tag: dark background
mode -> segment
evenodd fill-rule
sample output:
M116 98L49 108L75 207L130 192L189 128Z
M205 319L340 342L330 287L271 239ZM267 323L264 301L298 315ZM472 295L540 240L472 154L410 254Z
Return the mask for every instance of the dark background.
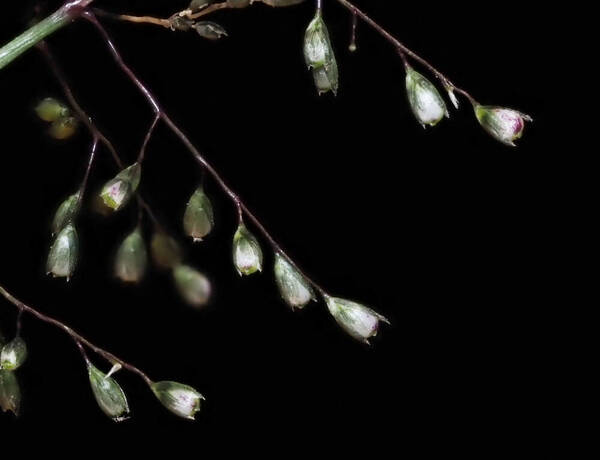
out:
M265 242L264 273L241 279L231 266L230 243L236 225L234 208L210 179L206 185L216 210L216 229L203 243L194 246L181 235L181 213L201 174L185 149L163 125L150 142L140 188L164 223L185 243L188 262L208 274L215 284L214 303L204 311L193 311L177 299L169 275L152 270L139 288L123 287L110 275L113 250L134 221L134 206L106 219L85 210L78 223L82 258L71 283L45 277L44 262L50 242L49 222L58 203L75 190L82 177L90 140L84 128L70 142L51 141L32 111L39 98L62 95L39 53L32 51L0 72L2 221L0 281L16 297L73 326L89 339L142 368L155 380L170 379L192 384L208 398L194 424L167 414L137 377L122 371L117 378L128 394L133 419L116 426L99 411L89 388L83 362L68 336L53 327L25 316L23 330L31 355L19 374L23 390L22 415L0 414L0 426L7 430L64 428L65 437L76 426L99 438L159 432L197 450L211 439L251 440L247 445L263 449L282 439L294 446L326 440L332 445L383 446L420 452L509 453L526 441L526 452L536 452L538 439L532 432L542 411L543 386L536 377L545 352L537 334L544 328L544 317L531 286L540 234L534 228L544 196L542 187L546 107L539 81L541 37L530 30L534 12L479 6L434 7L423 3L355 1L377 21L483 102L517 108L536 118L515 150L495 142L480 129L467 102L436 128L424 131L413 118L406 101L402 64L388 43L359 23L357 54L347 52L351 17L332 0L325 1L325 16L335 45L340 71L339 97L317 96L301 53L303 32L314 11L312 1L293 8L273 9L260 5L244 10L222 12L211 18L227 28L230 37L217 43L151 26L104 21L126 60L162 102L168 112L301 266L332 293L366 303L391 319L370 348L356 343L339 329L320 302L294 314L280 301L271 274L272 256ZM68 74L77 97L128 162L133 162L152 116L146 102L114 65L104 45L91 26L83 21L57 33L47 41ZM106 10L165 17L186 6L186 1L97 1ZM0 16L0 42L6 42L26 26L33 2L23 2ZM116 171L107 150L101 149L92 173L88 197ZM0 323L6 336L13 333L15 308L1 300Z

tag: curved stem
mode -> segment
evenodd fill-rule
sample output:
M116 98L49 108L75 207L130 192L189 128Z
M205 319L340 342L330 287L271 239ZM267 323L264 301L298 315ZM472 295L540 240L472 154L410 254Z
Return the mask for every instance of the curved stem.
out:
M365 13L347 0L335 0L340 4L357 16L364 22L370 26L391 43L399 50L401 56L406 55L413 59L425 67L430 71L448 88L450 88L466 97L473 105L478 105L477 101L465 90L453 84L451 80L426 60L414 52L378 24Z
M112 143L100 130L80 105L75 97L66 77L60 66L54 57L46 43L43 41L37 44L37 48L41 51L44 57L61 87L66 98L73 109L78 119L86 126L93 138L97 139L104 144L111 154L115 162L119 169L123 169L125 165L116 150ZM136 193L138 203L147 213L156 228L162 228L162 227L148 203L144 200L139 192Z
M141 164L145 156L145 152L149 141L159 120L160 120L160 116L156 115L145 137L141 148L138 157L137 162Z
M135 16L123 14L117 14L94 8L94 12L100 16L103 16L111 19L125 21L135 23L146 23L161 26L167 28L171 28L171 23L170 19L166 19L158 18L150 16Z
M64 3L62 7L46 18L35 24L20 35L16 37L0 49L0 70L29 49L54 32L68 24L80 15L94 0L73 0Z
M180 140L190 152L195 160L209 173L221 188L230 198L236 206L238 213L243 214L252 222L272 247L274 251L280 253L321 295L326 295L326 291L302 270L298 266L286 253L258 219L212 166L164 110L157 99L147 87L142 83L129 66L125 62L105 29L90 10L83 13L83 17L91 22L96 28L106 43L116 63L130 80L134 83L145 97L154 111Z
M25 312L30 314L42 321L53 325L61 329L69 335L79 346L84 345L105 359L112 364L118 363L124 368L139 376L150 386L153 382L143 371L94 344L62 322L56 319L46 315L20 301L11 294L0 284L0 293L11 303L18 308L21 312Z
M86 170L82 182L78 191L77 205L78 209L80 209L87 184L92 166L95 156L99 139L95 136L93 136L92 147L91 145L90 154Z
M172 15L168 18L159 18L151 16L136 16L109 12L96 8L93 9L94 14L111 19L116 20L135 23L143 23L155 25L170 29L174 29L174 25L176 20L183 17L192 20L208 15L219 10L229 8L228 2L223 2L210 5L198 11L194 12L189 9L183 10Z

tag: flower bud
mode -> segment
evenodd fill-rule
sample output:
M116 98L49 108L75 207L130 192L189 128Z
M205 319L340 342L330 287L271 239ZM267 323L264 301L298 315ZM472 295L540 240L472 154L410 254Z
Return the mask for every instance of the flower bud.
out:
M70 115L70 111L66 106L55 99L50 97L44 99L36 106L35 110L40 119L47 122L53 122L61 118L66 117Z
M136 227L136 229L123 240L117 251L115 262L115 275L124 282L138 283L144 276L147 265L147 253L142 233L140 227Z
M202 37L211 40L217 40L224 36L228 35L225 29L221 26L213 22L207 21L202 21L200 22L196 22L193 26L197 33Z
M501 107L476 105L474 108L477 119L486 132L499 141L510 146L515 146L514 141L521 138L525 125L525 121L533 121L531 117L518 111Z
M194 242L201 241L204 237L210 233L214 224L214 220L212 204L207 196L204 192L202 187L198 187L188 202L184 216L184 230L186 234L192 237Z
M170 19L170 27L172 30L183 31L188 31L194 26L194 21L182 16L176 15Z
M233 239L233 261L237 270L240 275L249 275L262 270L262 261L263 257L261 248L256 238L248 230L243 223L240 223Z
M69 222L57 235L50 249L47 261L47 274L51 273L55 277L66 277L68 281L75 269L78 257L78 236L75 227Z
M20 367L26 359L27 355L27 348L25 343L22 338L16 336L16 338L4 345L1 350L0 355L0 369L7 371L13 371Z
M154 382L150 386L155 395L164 406L173 413L181 417L194 420L195 415L200 409L200 401L205 399L202 395L193 388L189 386L175 382L169 381Z
M79 208L79 200L80 196L79 192L71 195L61 203L54 216L51 227L52 235L54 235L64 228L65 225L73 220Z
M16 415L18 415L20 407L21 397L20 388L15 373L10 371L0 370L0 407L3 412L11 411Z
M109 417L116 422L122 421L128 418L129 408L126 397L122 389L116 381L111 377L106 375L89 362L87 362L88 373L91 387L96 400L102 411Z
M330 312L336 321L349 335L358 340L369 344L368 339L376 335L378 330L379 320L390 324L386 318L366 306L345 299L325 296L325 301Z
M72 136L75 132L77 127L77 119L73 117L61 117L52 123L50 127L48 132L50 136L58 140L63 140L67 139Z
M284 256L276 252L274 269L276 282L280 293L285 302L292 308L302 308L311 300L316 300L313 289L310 284L298 270L292 266Z
M141 165L136 162L120 172L112 179L105 184L101 192L101 196L107 206L116 211L122 208L131 198L135 192L139 184L141 176Z
M184 300L190 305L196 307L204 306L209 300L211 292L211 285L207 277L192 267L185 265L179 265L173 269L174 280L178 291Z
M449 117L446 105L442 97L435 86L425 77L407 65L406 68L406 86L408 98L412 111L414 115L422 126L435 126L444 116Z
M158 268L165 269L170 269L180 264L182 260L182 251L177 241L165 233L160 231L155 233L154 234L151 241L151 252L154 263Z
M327 28L322 18L321 10L317 10L316 14L306 30L304 41L304 55L307 66L312 70L315 83L319 94L325 93L331 91L337 95L339 80L337 64L329 36Z

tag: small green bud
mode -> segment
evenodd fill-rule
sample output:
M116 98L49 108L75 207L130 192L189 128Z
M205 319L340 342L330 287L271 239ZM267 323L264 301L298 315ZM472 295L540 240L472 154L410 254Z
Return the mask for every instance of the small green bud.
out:
M329 36L327 27L322 18L321 10L317 10L316 14L306 30L304 41L304 55L307 66L312 70L315 83L319 94L325 93L331 91L336 95L339 84L339 79L337 63Z
M35 110L40 119L47 122L53 122L61 118L68 117L70 114L69 108L55 99L50 97L44 99L36 106Z
M21 393L16 375L13 371L0 370L0 407L4 413L5 412L11 411L17 416L19 412L21 399Z
M248 230L243 223L240 223L233 239L233 259L234 265L240 275L249 275L262 270L262 261L263 257L261 248L256 238Z
M66 277L68 282L75 269L78 257L78 235L74 226L69 222L57 235L50 249L47 261L47 274L51 273L55 277Z
M529 116L515 110L494 106L485 106L477 105L474 108L477 119L486 132L499 141L509 146L515 146L514 141L522 137L526 121L530 122L534 120Z
M51 227L52 231L52 235L54 235L60 231L68 223L72 222L74 218L75 218L79 208L79 201L80 195L79 192L71 195L61 203L54 216Z
M172 30L176 30L185 32L190 30L194 26L194 21L182 16L177 15L171 18L170 26Z
M58 140L64 140L69 138L76 132L77 124L77 119L73 117L62 117L51 123L50 127L48 132L50 136Z
M16 338L4 345L1 350L0 355L0 369L7 371L13 371L20 367L26 359L27 355L27 347L23 339L17 336Z
M187 205L183 220L185 233L193 238L193 242L200 241L211 232L214 223L213 209L211 203L204 191L202 187L198 187L191 197Z
M434 126L441 121L444 116L449 117L449 114L445 102L435 86L425 77L408 65L406 68L406 86L408 98L412 111L414 115L423 127L430 126Z
M165 233L158 231L153 236L151 242L151 252L154 263L158 268L165 269L170 269L180 264L182 260L182 251L177 241Z
M174 280L178 291L185 301L192 306L197 307L202 307L209 301L211 292L211 285L207 277L192 267L185 265L179 265L173 269Z
M154 382L150 386L156 397L169 411L181 417L194 420L196 412L200 411L200 404L201 400L206 399L202 395L193 388L189 386L175 382L169 381Z
M383 316L363 305L355 302L340 298L325 296L325 301L330 312L338 324L350 335L357 340L362 341L369 344L368 339L376 335L378 330L379 320L389 324L389 321Z
M140 181L141 175L141 165L136 162L120 172L112 179L105 184L101 192L101 196L107 206L116 211L126 205L136 191Z
M208 21L202 21L200 22L196 22L193 26L197 33L202 37L211 40L217 40L224 36L228 35L226 31L223 27L216 23Z
M109 417L116 422L122 421L128 419L129 409L126 397L122 389L116 381L108 375L106 375L89 362L87 364L90 383L93 393L98 404L102 411Z
M282 254L276 252L275 259L274 271L277 286L281 295L284 300L292 309L297 308L302 308L311 300L316 300L313 289L310 284L287 260Z
M142 233L140 227L138 227L123 240L117 251L115 262L115 275L124 282L138 283L144 276L147 265L147 253Z

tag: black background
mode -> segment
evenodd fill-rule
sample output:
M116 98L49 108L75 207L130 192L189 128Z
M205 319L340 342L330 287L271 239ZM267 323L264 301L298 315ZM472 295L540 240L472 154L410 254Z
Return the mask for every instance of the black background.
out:
M322 441L371 449L386 445L402 452L509 453L526 441L526 452L535 452L543 388L536 378L544 351L536 333L543 328L543 316L530 287L539 234L533 229L544 195L539 186L546 108L539 82L541 36L530 31L534 12L479 6L447 6L389 1L355 1L377 21L483 102L517 108L536 118L515 150L490 139L478 126L467 102L437 127L424 131L414 120L406 101L403 68L389 43L360 23L357 54L347 52L351 17L332 0L325 1L325 14L341 68L339 97L317 96L301 55L303 32L315 9L312 2L286 9L254 8L218 13L212 18L227 29L230 37L214 44L192 33L172 32L154 26L104 22L126 59L180 126L302 267L334 294L365 302L389 318L393 326L382 328L371 349L353 341L338 328L321 302L294 314L279 299L271 275L272 257L265 241L265 272L241 279L231 266L230 243L236 225L234 208L212 181L206 183L216 211L216 230L202 243L194 246L181 235L182 210L200 176L198 167L175 137L162 125L151 139L140 188L167 227L185 243L188 262L210 275L215 287L214 303L204 311L193 311L177 299L169 275L152 270L139 288L123 287L111 275L111 259L117 242L134 223L134 206L106 219L85 211L80 220L81 260L72 282L45 277L44 262L50 242L49 222L58 203L76 189L84 170L90 139L83 127L69 142L52 142L31 110L41 97L62 95L39 53L32 51L0 72L2 182L1 283L22 300L66 322L98 344L145 370L154 380L171 379L194 385L208 398L193 424L166 413L136 376L123 372L117 375L129 398L133 419L116 426L99 411L89 388L83 362L69 338L52 326L24 317L23 333L31 354L19 374L24 396L21 417L0 413L0 427L22 431L60 427L67 438L76 426L97 439L160 432L156 440L201 451L204 442L226 436L225 450L245 438L244 446L266 449L276 440L290 440L289 447ZM68 74L79 100L128 161L133 162L153 115L145 101L114 65L104 44L89 24L82 20L47 41ZM96 1L106 10L165 17L186 6L186 1ZM1 14L0 42L5 42L24 28L31 12L29 1ZM88 197L116 171L107 150L102 149L92 173ZM5 335L13 333L15 308L2 300L0 320Z

